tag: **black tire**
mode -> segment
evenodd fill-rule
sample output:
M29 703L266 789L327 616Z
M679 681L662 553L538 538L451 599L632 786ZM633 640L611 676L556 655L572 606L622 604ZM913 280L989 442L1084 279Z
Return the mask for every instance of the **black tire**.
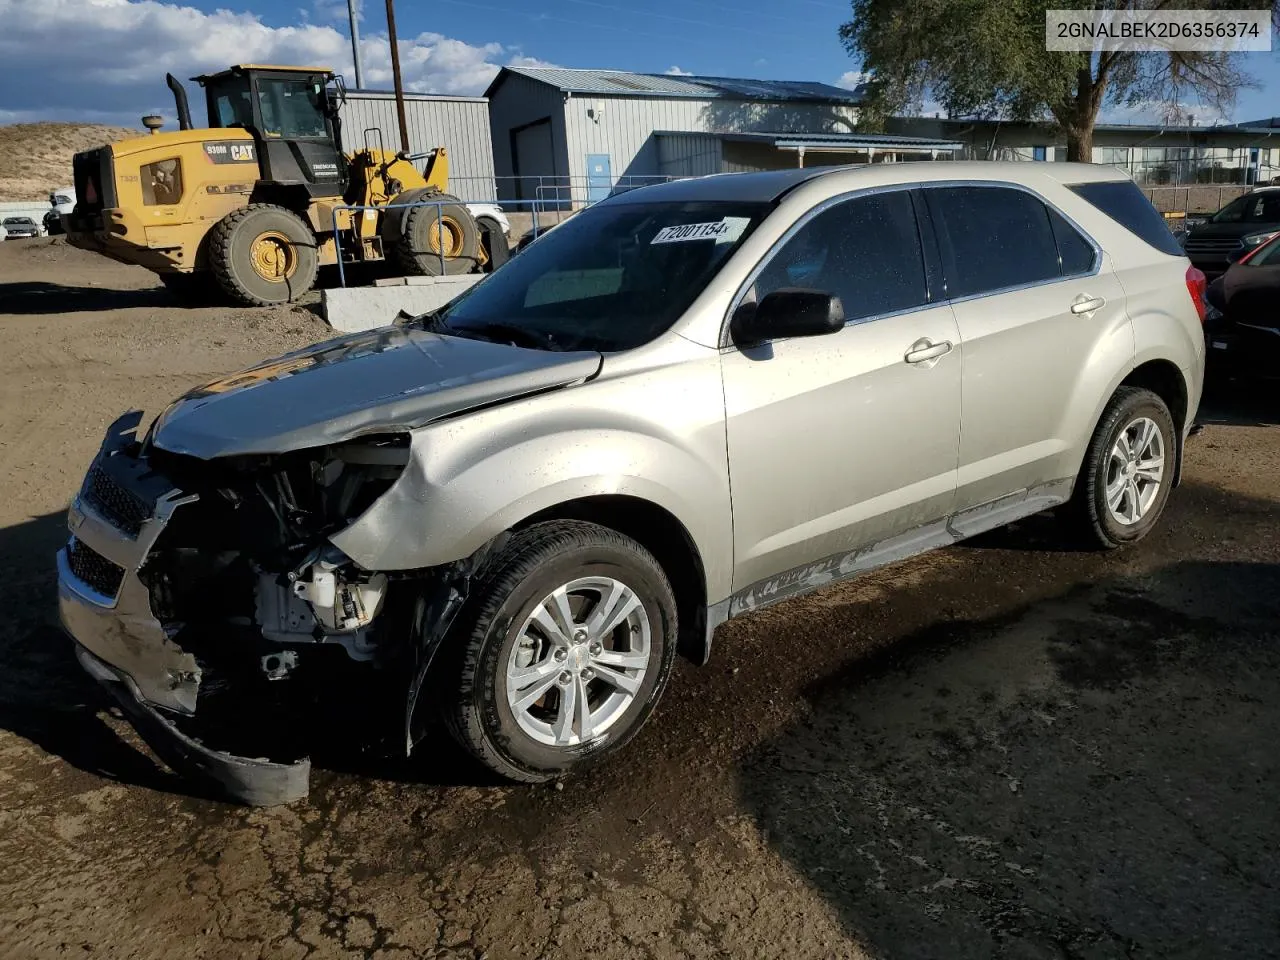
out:
M624 746L648 719L666 686L676 651L676 606L667 578L653 557L635 541L607 528L585 522L563 521L535 525L515 533L474 588L472 597L446 641L446 654L432 680L445 723L456 741L483 765L506 779L540 783L594 763ZM518 722L506 695L506 670L529 614L557 588L588 576L611 577L635 592L649 625L649 663L631 700L602 734L568 747L538 742ZM593 696L601 697L614 688L595 678ZM620 626L629 649L631 634Z
M405 275L418 276L460 275L472 272L479 262L479 229L469 210L457 198L431 190L412 190L398 195L393 202L400 204L420 202L424 205L387 211L381 230L384 246L393 265ZM456 245L456 256L443 258L439 255L438 224L442 219L453 234Z
M210 266L220 288L235 301L246 305L265 306L295 301L314 287L318 266L318 253L315 235L308 224L289 209L272 204L256 203L230 213L218 222L210 233L208 251ZM284 273L279 279L270 278L254 267L254 247L259 238L269 242Z
M1168 407L1158 395L1144 388L1120 387L1105 410L1090 442L1066 515L1072 533L1083 545L1105 549L1112 549L1141 540L1153 529L1165 506L1175 477L1180 440ZM1157 492L1140 519L1127 524L1117 520L1107 502L1107 482L1116 478L1117 461L1113 461L1112 452L1122 432L1142 418L1150 419L1160 431L1164 460L1163 471ZM1126 496L1125 505L1131 502Z
M499 223L491 217L479 217L477 222L488 257L488 261L485 267L486 272L492 272L502 266L509 260L511 255L508 240Z
M198 306L215 304L224 298L222 291L212 274L205 270L193 273L163 273L158 275L161 283L176 302L189 306Z

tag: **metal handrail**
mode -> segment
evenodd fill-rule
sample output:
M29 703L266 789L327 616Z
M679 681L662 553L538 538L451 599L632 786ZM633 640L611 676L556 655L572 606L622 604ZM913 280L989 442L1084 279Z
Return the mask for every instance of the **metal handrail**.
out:
M486 201L451 199L447 200L422 200L409 203L395 203L383 205L343 205L332 207L331 220L339 277L341 287L346 288L344 259L342 253L342 243L341 232L338 227L338 214L343 211L359 212L360 217L367 210L382 211L423 207L435 207L437 212L437 223L442 219L444 205L479 203L491 203L495 201ZM530 206L533 219L533 234L535 238L542 232L539 216L538 201L504 201L500 202L503 208L525 206ZM438 253L441 265L441 275L445 275L445 258L442 250Z

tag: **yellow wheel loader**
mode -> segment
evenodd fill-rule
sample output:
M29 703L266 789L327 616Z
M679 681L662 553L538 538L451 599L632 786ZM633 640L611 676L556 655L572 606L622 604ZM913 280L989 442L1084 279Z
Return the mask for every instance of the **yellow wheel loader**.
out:
M313 288L320 265L388 262L399 274L428 275L467 273L492 267L507 258L506 238L495 230L482 231L464 204L448 194L448 157L443 147L421 154L394 153L368 144L344 154L338 108L346 94L338 76L322 67L244 65L195 79L205 90L210 127L193 130L185 89L171 74L166 79L175 96L180 129L122 141L74 156L76 207L63 221L71 244L153 270L175 292L199 296L214 284L239 303L265 305L293 301ZM345 210L350 206L374 207L363 211Z

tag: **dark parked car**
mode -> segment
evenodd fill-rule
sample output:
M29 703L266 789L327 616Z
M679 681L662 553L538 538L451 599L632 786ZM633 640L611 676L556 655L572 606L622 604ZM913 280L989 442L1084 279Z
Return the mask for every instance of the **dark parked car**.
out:
M7 239L12 239L26 237L40 237L40 228L32 218L24 216L13 216L3 219L3 225Z
M1280 368L1280 234L1241 259L1210 285L1207 291L1206 333L1211 364L1222 372L1276 377Z
M1232 201L1203 223L1189 228L1183 246L1189 258L1210 280L1225 273L1230 266L1251 250L1255 249L1280 231L1280 187L1262 187Z

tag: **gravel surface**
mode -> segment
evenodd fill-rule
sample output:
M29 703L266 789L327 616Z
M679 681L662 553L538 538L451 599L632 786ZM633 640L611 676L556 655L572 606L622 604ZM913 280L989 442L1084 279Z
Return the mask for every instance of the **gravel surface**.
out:
M1280 955L1280 627L1280 402L1275 391L1228 385L1209 403L1161 529L1137 548L1108 554L1065 552L1045 517L722 626L709 667L678 666L656 718L613 764L555 787L486 786L445 742L431 742L412 766L339 755L318 764L309 801L287 808L247 810L191 797L109 710L75 664L54 620L53 553L64 538L63 513L108 422L132 406L153 414L185 387L327 335L310 309L177 308L145 273L45 241L0 244L0 668L0 956L149 958L508 957L1259 957Z

